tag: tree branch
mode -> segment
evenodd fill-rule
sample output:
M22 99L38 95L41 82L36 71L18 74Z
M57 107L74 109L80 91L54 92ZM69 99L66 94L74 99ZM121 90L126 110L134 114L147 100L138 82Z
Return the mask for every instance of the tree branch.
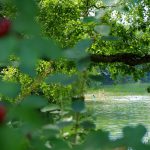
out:
M142 56L138 54L128 53L117 53L119 54L109 55L105 55L91 54L90 56L90 60L95 63L114 63L118 62L126 64L130 66L140 65L141 64L150 63L150 55L146 55Z

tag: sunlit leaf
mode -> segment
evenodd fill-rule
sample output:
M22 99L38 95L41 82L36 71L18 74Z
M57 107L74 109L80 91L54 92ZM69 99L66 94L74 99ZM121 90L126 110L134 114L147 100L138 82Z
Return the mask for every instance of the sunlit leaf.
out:
M48 105L41 109L41 112L49 112L57 110L60 110L60 107L58 105L54 104L49 104L51 105Z
M42 128L45 130L55 130L59 131L59 129L57 125L47 124L49 125L44 125Z

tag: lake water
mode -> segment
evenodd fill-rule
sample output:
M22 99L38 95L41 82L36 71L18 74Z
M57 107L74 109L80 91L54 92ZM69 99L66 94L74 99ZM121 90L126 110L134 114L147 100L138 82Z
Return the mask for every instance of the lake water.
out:
M145 137L150 137L150 96L117 96L99 97L98 98L95 96L96 95L86 96L88 103L90 103L90 108L92 104L93 114L93 115L95 118L95 123L97 127L98 128L103 129L107 131L110 131L110 137L113 138L121 137L122 135L122 128L129 125L131 126L135 126L139 124L140 124L144 125L147 129L149 131Z

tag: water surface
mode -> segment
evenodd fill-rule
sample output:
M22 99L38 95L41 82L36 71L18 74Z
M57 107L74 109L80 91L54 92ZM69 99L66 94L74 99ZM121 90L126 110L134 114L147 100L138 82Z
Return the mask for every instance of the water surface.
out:
M110 137L114 138L122 136L122 131L121 129L126 126L131 125L129 126L134 126L140 124L144 125L148 130L149 132L146 136L150 135L150 96L110 96L106 98L102 97L98 97L98 99L95 95L91 95L91 99L87 99L89 100L88 103L90 103L90 108L92 104L93 114L94 117L95 115L95 123L98 129L103 129L107 131L110 131Z

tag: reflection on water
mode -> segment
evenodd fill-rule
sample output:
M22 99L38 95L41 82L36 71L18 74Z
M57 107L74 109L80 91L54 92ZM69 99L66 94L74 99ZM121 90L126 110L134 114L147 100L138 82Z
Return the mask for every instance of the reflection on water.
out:
M114 138L115 137L120 137L122 134L121 129L126 126L128 125L132 125L133 126L139 124L143 124L150 132L150 97L148 96L117 96L115 97L110 97L107 99L100 101L101 100L92 99L89 103L93 105L92 110L93 108L93 114L96 118L95 122L97 127L105 130L110 131L110 137Z

